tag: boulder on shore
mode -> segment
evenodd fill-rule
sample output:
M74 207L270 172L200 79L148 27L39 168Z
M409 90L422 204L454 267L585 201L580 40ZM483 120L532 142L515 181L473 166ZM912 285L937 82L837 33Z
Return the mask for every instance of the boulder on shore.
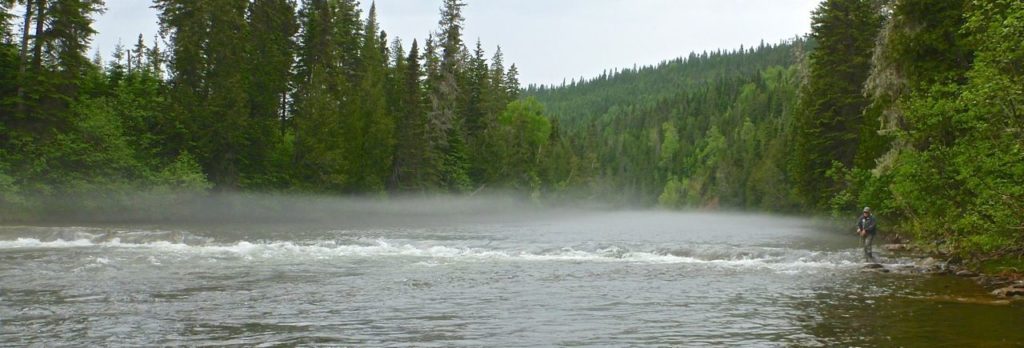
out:
M992 291L993 295L1003 298L1020 297L1024 297L1024 284L1018 283L1009 286Z
M907 244L886 244L882 246L886 250L892 252L908 251L912 248Z
M966 269L964 270L960 270L955 273L956 276L963 277L977 277L978 275L979 274Z

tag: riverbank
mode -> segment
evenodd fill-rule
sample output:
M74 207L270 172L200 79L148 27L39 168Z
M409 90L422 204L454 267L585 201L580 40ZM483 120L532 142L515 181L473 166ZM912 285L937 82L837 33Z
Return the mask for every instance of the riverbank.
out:
M912 242L881 245L882 249L895 256L913 259L913 263L908 265L902 264L895 267L886 267L880 264L869 264L865 266L864 271L888 273L890 272L943 275L973 279L976 283L997 298L1015 300L1024 300L1024 256L1008 254L975 255L972 259L968 260L933 249L928 249Z

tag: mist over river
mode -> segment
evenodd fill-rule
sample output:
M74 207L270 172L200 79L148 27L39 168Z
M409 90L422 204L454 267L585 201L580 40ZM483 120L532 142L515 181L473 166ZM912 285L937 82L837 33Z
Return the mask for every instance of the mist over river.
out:
M67 346L239 345L416 346L886 346L1024 346L1024 306L1018 303L999 305L971 303L957 299L989 299L984 290L968 280L953 277L862 272L856 237L849 231L798 218L755 215L630 211L496 209L488 213L433 214L426 208L418 212L395 210L374 214L369 211L313 221L198 222L44 227L0 226L0 346L23 346L35 344ZM912 262L882 254L889 265Z

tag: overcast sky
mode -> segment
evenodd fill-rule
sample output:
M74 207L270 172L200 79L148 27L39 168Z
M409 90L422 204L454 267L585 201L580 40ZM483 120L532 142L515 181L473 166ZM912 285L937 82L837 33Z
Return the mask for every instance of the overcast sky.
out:
M810 13L820 0L466 0L464 38L470 47L480 38L489 57L500 44L507 64L515 63L519 69L521 83L559 84L565 79L596 76L606 69L647 65L705 50L730 49L758 44L762 39L768 44L808 33L810 26ZM134 43L139 32L144 34L148 43L158 30L155 11L147 0L106 0L107 11L97 19L95 26L99 32L93 43L106 58L120 38L127 47ZM437 27L440 0L378 0L377 5L379 21L391 39L400 37L406 47L416 38L420 42ZM364 17L371 2L364 0Z

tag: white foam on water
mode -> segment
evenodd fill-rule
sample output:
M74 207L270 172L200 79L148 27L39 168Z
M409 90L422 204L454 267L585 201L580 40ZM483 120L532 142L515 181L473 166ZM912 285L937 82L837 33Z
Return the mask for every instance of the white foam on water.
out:
M320 241L305 243L297 243L289 241L259 242L240 241L234 244L192 245L162 241L143 243L124 243L117 238L99 242L84 239L69 241L60 240L46 241L30 238L19 238L12 241L0 241L0 250L38 249L99 248L145 250L183 255L239 257L245 259L272 259L277 258L300 259L332 259L350 257L404 257L430 260L416 260L419 264L433 266L459 261L472 262L497 261L603 263L623 262L641 264L699 264L718 267L741 268L765 268L786 271L814 268L831 268L855 265L855 254L851 252L820 252L774 248L750 247L736 247L733 252L723 252L722 246L691 246L686 250L693 255L678 255L674 252L652 251L628 251L615 247L590 251L567 247L559 249L536 252L425 244L415 245L410 243L380 239L364 244L340 244L335 241ZM161 262L151 255L149 259L154 265ZM106 258L96 259L102 265L110 261ZM709 250L702 254L700 250Z
M80 239L69 241L59 239L54 241L46 241L46 242L33 238L19 238L12 241L0 241L0 250L7 249L18 249L41 248L60 248L83 247L88 247L96 245L90 239Z

